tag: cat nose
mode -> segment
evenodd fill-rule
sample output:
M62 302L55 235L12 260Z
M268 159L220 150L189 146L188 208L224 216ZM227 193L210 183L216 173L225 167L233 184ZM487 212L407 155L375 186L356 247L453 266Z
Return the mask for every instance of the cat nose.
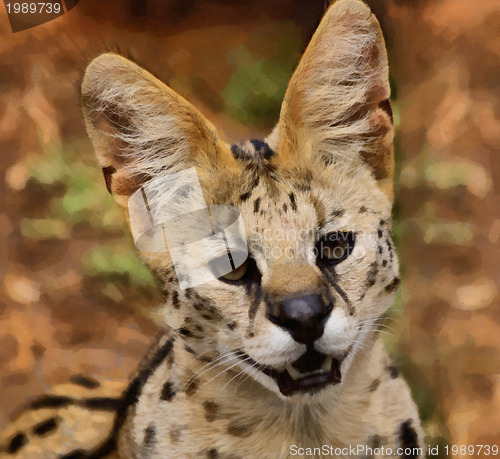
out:
M300 343L306 344L311 343L323 335L325 324L333 307L333 303L326 304L319 294L309 294L307 295L290 297L282 300L273 309L275 310L267 314L269 320L283 329L289 332L294 340Z

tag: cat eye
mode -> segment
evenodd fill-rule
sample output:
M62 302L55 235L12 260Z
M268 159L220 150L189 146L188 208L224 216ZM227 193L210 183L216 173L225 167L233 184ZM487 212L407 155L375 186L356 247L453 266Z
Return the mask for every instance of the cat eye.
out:
M328 234L319 240L316 244L315 250L317 255L317 264L324 264L335 265L345 260L351 253L354 247L355 241L355 235L351 232L334 232Z
M213 260L209 263L209 267L217 278L222 281L233 284L247 282L260 279L260 273L253 258L249 257L239 266L227 273L227 268L228 256L223 256ZM232 260L239 257L230 257Z

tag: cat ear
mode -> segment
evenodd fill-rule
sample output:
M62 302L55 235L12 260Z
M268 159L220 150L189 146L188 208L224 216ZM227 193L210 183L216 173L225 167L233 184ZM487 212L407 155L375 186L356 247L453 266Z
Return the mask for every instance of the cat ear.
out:
M155 77L134 63L118 55L109 53L100 56L92 61L87 68L82 85L82 105L88 133L102 168L108 189L118 203L125 208L129 197L147 181L166 171L174 172L195 166L200 177L237 169L237 165L226 143L220 140L214 127L196 108Z
M366 5L361 0L339 0L330 7L323 18L292 77L286 92L280 115L278 156L283 163L307 162L318 159L327 164L343 161L366 164L387 194L392 195L393 157L392 143L393 137L393 122L389 98L390 94L387 54L379 23Z

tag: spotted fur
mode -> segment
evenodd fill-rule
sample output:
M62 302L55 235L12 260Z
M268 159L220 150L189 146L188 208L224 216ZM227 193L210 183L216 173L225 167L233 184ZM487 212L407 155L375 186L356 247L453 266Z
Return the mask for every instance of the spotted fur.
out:
M392 147L393 129L385 45L377 20L360 0L340 0L328 9L288 85L278 124L268 138L230 145L220 138L215 128L188 102L142 68L119 55L105 54L95 59L87 69L81 89L87 129L103 171L107 188L128 217L127 202L132 193L142 188L154 194L148 205L153 209L166 205L169 196L156 179L195 166L207 205L237 205L243 219L250 254L241 282L220 278L182 291L179 286L169 253L140 253L159 282L164 301L154 315L162 332L125 390L111 398L54 396L30 406L31 410L8 430L3 453L8 457L224 458L268 458L305 457L291 454L293 445L299 448L366 446L407 449L399 457L420 457L423 438L415 404L396 366L388 357L378 335L378 320L389 307L399 284L398 262L391 236L393 156ZM333 236L345 235L346 258L326 262L313 250ZM296 299L322 305L321 319L300 318L282 311ZM98 382L78 376L71 384L87 392L104 390ZM314 382L328 373L328 382L312 387L303 379L313 371ZM328 371L318 367L325 355L332 359ZM87 437L94 429L85 425L94 421L101 435ZM299 372L299 383L291 381L290 365ZM107 415L106 426L96 423L103 411ZM186 246L185 257L199 256ZM375 452L359 457L389 457Z

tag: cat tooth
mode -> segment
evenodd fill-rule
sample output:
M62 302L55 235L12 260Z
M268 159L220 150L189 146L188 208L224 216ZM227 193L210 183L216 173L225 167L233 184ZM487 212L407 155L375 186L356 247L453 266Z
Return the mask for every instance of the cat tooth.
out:
M301 377L301 373L297 370L290 364L289 363L286 367L286 369L289 374L293 380L296 380L300 378Z
M321 367L321 370L328 372L331 370L332 362L333 359L332 356L326 357Z

